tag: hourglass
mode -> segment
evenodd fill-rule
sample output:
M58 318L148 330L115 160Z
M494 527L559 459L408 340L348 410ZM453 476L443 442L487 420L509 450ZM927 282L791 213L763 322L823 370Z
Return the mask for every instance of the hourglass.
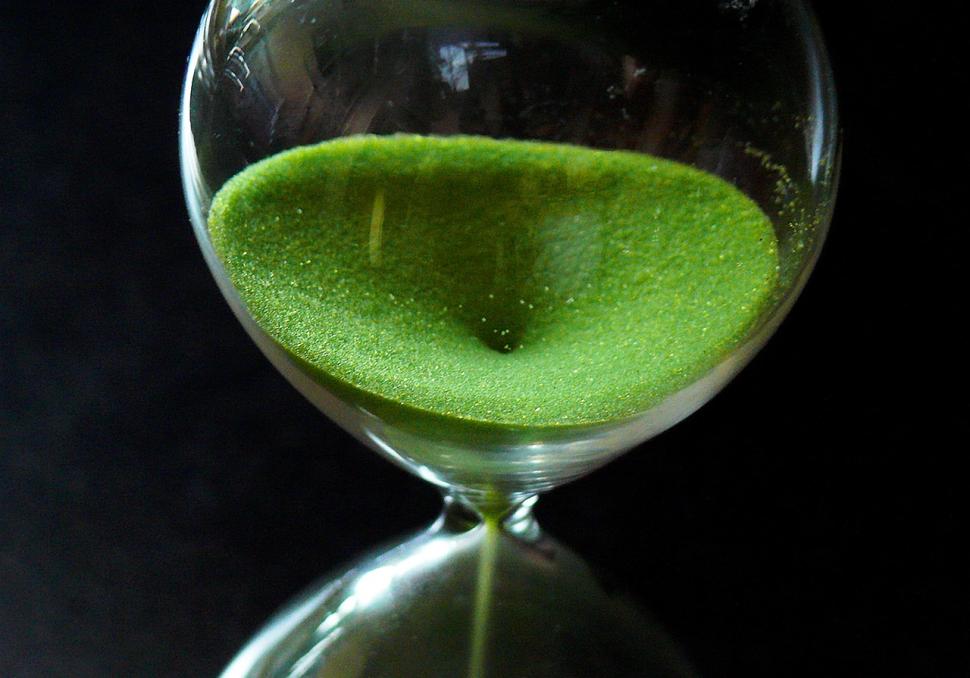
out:
M691 670L636 606L607 591L579 558L541 532L530 512L538 494L586 474L688 416L718 392L756 353L785 316L814 265L829 222L838 166L835 98L828 60L812 15L799 0L601 2L588 0L214 0L206 11L191 55L181 117L182 168L189 210L205 259L239 320L269 359L313 404L368 446L442 489L446 509L434 526L314 587L271 620L226 669L225 676L684 676Z

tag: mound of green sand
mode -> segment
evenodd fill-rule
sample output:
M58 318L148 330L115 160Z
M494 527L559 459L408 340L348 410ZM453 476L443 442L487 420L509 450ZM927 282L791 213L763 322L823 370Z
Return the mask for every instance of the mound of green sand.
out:
M215 197L208 220L212 242L238 292L258 324L314 378L344 395L450 418L511 427L542 427L600 423L632 415L660 402L707 372L746 337L772 298L777 279L776 241L769 219L748 198L723 180L683 165L641 154L472 137L360 136L287 151L249 167L228 182Z

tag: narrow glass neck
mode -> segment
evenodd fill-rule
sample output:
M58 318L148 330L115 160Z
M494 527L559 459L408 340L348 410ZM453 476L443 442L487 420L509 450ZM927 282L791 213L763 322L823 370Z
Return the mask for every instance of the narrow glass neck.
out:
M449 492L444 496L444 509L440 520L444 527L460 531L471 529L483 524L488 527L497 527L502 531L521 539L536 539L539 535L539 528L533 514L533 508L538 499L537 495L508 496L502 495L471 495Z

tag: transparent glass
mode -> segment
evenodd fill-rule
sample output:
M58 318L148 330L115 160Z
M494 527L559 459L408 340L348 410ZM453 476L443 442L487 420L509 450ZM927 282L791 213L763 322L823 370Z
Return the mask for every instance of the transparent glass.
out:
M270 360L313 404L368 446L442 489L448 498L445 516L430 530L318 587L270 623L227 670L227 675L557 675L689 675L689 670L642 614L608 596L572 555L540 533L528 510L536 495L582 476L690 415L718 392L760 349L785 316L814 266L830 220L838 174L838 128L833 78L819 30L806 3L793 0L679 0L624 2L549 0L464 2L455 0L215 0L204 14L189 62L181 115L181 147L184 187L195 232L216 280L239 320ZM718 176L741 190L769 216L778 242L779 273L775 294L748 333L711 369L657 403L624 417L580 426L496 426L400 407L389 408L314 377L254 320L213 246L208 219L213 198L229 179L253 164L289 149L358 134L469 135L645 153L677 161ZM591 225L588 236L595 257L598 232Z

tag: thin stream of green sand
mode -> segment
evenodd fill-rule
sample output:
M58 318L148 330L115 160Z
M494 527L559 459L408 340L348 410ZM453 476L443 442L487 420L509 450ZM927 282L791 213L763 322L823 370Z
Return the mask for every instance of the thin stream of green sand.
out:
M637 153L593 150L565 145L459 137L398 136L356 136L287 151L252 165L226 183L213 200L208 222L213 245L231 280L257 323L318 382L385 415L420 413L445 421L500 427L560 427L603 423L631 416L658 403L706 373L747 336L774 299L778 273L777 243L769 218L740 191L719 178L684 165Z

